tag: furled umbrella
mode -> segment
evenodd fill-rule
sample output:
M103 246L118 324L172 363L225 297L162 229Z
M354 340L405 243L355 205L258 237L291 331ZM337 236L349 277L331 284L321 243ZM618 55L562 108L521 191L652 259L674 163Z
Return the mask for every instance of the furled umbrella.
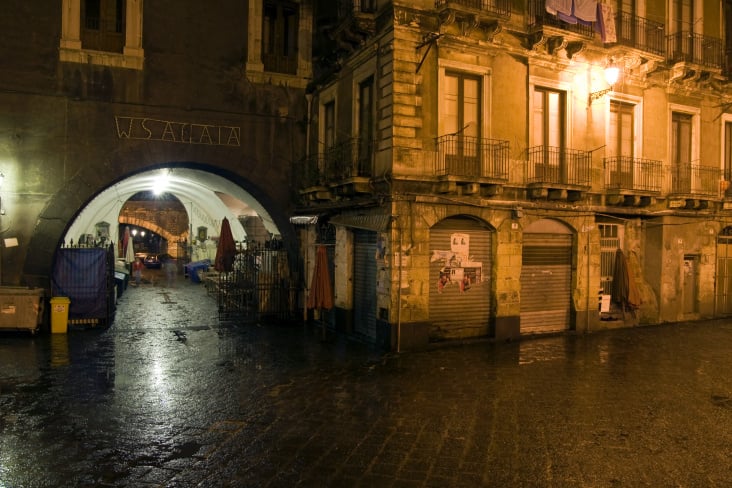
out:
M236 253L236 244L233 237L229 221L226 217L223 218L214 264L214 270L221 272L231 272Z
M621 249L617 249L615 257L614 270L611 294L612 300L620 306L624 316L626 309L634 310L640 307L640 295L636 284L629 267L625 255Z
M331 284L326 247L324 245L320 245L317 250L315 266L312 278L310 290L307 300L307 309L319 309L321 313L324 308L328 310L333 308L333 292ZM322 327L322 335L325 340L326 328L325 322L321 321Z
M307 305L309 309L333 309L333 292L331 284L326 247L324 245L320 245L317 250L316 261L311 283L310 292L308 296Z
M129 226L126 226L125 229L123 241L124 253L124 259L127 264L134 262L135 258L135 253L134 249L133 240L130 235L130 231Z

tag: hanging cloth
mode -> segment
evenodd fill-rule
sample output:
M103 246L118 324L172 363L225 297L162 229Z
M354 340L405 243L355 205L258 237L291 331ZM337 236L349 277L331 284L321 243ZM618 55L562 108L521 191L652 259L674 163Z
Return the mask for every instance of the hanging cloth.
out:
M614 11L611 5L604 3L598 3L597 8L597 18L598 20L596 24L598 30L604 43L613 43L617 42L615 19Z
M572 0L546 0L545 4L545 8L547 12L553 15L563 14L566 15L572 15Z
M597 0L574 0L574 4L573 15L580 21L591 22L595 22L597 19L597 7L598 3Z

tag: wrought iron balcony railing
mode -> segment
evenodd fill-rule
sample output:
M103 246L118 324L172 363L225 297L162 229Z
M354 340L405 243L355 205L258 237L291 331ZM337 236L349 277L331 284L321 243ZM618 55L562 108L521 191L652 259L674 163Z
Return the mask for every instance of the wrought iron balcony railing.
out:
M373 141L365 141L358 138L352 138L326 150L324 154L324 161L326 177L330 180L342 180L355 177L372 177L373 165L374 149L375 145Z
M582 186L589 186L591 182L591 153L587 151L547 146L535 146L529 148L526 174L528 183L537 183Z
M298 188L308 188L326 185L327 181L325 170L325 160L323 154L315 154L305 158L296 167L294 174L296 179L295 183Z
M530 28L536 28L546 26L554 27L560 29L580 35L591 39L594 35L594 30L592 25L586 25L579 23L572 24L561 20L556 16L548 13L545 7L546 3L545 0L529 0L528 7L528 24Z
M622 156L604 158L605 178L605 188L613 190L622 190L657 193L661 191L664 177L663 170L663 163L660 161Z
M509 141L454 135L446 135L436 138L436 151L435 174L439 176L447 175L468 178L488 178L502 180L508 180L509 152Z
M675 194L705 196L718 196L720 191L720 183L722 176L722 172L719 168L704 166L695 163L691 163L686 165L677 165L672 167L670 172L672 177L671 188L671 193Z
M684 62L691 63L710 68L716 68L721 69L723 66L724 47L721 39L686 31L682 31L667 36L667 60L673 63Z
M510 17L511 13L510 0L435 0L435 6L437 9L444 8L453 8L472 9L485 14L489 14L505 18Z
M665 55L665 28L664 24L640 17L628 12L620 12L617 16L617 44L623 45L658 55Z

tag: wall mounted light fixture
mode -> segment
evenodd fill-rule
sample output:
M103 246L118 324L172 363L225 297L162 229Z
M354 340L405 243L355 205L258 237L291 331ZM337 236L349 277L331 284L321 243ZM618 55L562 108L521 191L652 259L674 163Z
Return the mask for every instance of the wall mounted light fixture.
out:
M605 80L609 86L609 88L590 93L588 102L590 106L593 101L597 100L611 91L612 91L614 86L618 79L620 72L619 67L611 61L605 68L604 73Z

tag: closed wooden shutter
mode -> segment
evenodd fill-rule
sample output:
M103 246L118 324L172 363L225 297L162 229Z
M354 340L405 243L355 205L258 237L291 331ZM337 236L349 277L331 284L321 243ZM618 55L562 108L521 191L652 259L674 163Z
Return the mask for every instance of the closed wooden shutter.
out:
M376 281L377 263L376 259L377 243L377 232L354 229L354 265L353 276L354 310L354 332L365 337L370 343L376 340Z
M486 336L489 332L491 313L491 266L492 232L485 224L469 218L450 218L439 223L430 230L430 306L431 338L435 340L451 338Z
M716 313L719 315L725 315L732 314L732 236L724 235L720 235L718 239L717 250L716 296Z
M564 330L568 328L570 323L572 242L572 235L565 234L526 233L523 240L521 283L521 333L540 333Z

